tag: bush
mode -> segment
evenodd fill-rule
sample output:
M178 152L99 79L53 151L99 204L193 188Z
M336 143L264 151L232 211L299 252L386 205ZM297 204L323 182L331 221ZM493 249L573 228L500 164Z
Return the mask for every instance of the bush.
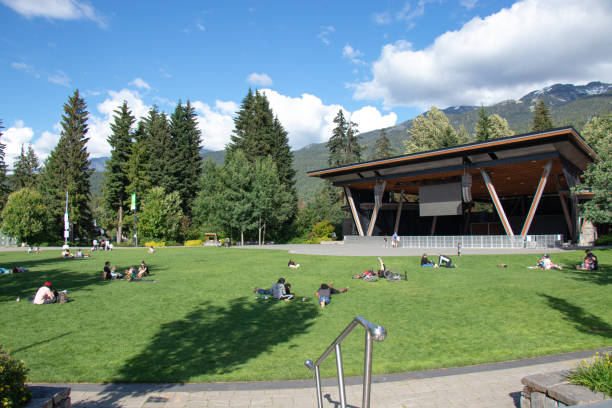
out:
M201 246L203 245L203 241L199 239L197 240L189 240L184 243L184 246L188 247L189 246Z
M567 378L571 383L584 386L594 391L600 391L612 396L612 362L611 355L607 353L600 357L597 352L591 363L587 363L586 360L582 360L577 369L569 374Z
M145 242L144 246L147 247L164 247L166 246L166 242L162 241L160 242L152 241L148 241L150 242Z
M7 407L20 407L26 404L32 397L31 392L24 384L27 378L25 374L29 371L25 367L23 361L18 361L11 357L9 353L3 350L0 345L0 404L2 408Z
M595 242L595 245L598 246L611 246L612 244L612 234L607 234L609 235L603 235L599 237L598 238Z

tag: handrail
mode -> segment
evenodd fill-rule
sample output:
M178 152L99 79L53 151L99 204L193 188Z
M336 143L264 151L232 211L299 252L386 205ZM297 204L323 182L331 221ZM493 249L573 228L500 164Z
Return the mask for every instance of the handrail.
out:
M382 342L386 339L387 335L386 329L382 326L376 326L367 320L360 316L356 316L351 322L314 363L310 360L305 360L305 366L311 370L315 371L318 407L322 408L322 399L321 382L319 368L320 364L331 354L332 350L336 350L336 360L341 408L346 408L346 399L345 392L344 377L340 343L359 325L364 326L366 335L365 340L364 371L363 390L362 408L369 408L370 404L372 360L372 341Z

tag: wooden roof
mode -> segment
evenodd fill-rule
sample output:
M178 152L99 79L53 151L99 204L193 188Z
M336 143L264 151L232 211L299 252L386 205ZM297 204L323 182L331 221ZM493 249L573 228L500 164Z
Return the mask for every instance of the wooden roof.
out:
M598 159L597 154L572 127L546 131L521 135L424 152L309 172L308 176L330 180L335 186L348 186L354 189L364 189L371 190L378 181L386 180L386 191L403 191L408 194L418 194L419 185L459 181L463 173L471 173L473 178L472 195L475 199L490 197L482 180L480 169L486 169L500 197L524 195L529 195L535 192L544 167L548 161L553 160L551 175L544 193L557 192L557 179L562 190L569 189L564 168L576 175L580 175L588 163Z

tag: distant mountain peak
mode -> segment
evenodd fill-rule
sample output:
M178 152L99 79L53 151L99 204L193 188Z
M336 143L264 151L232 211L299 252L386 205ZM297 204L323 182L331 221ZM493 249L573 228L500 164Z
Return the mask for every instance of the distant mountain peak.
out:
M597 81L591 82L585 85L561 84L555 84L542 89L533 91L521 98L518 102L525 103L534 104L539 100L543 100L548 106L560 106L586 96L595 96L608 93L612 93L612 84L608 84Z

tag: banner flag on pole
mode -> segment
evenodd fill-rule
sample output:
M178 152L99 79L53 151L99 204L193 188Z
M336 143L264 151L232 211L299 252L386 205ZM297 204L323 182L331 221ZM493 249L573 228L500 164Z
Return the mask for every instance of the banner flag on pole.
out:
M136 195L134 192L131 196L131 209L132 211L136 210Z

